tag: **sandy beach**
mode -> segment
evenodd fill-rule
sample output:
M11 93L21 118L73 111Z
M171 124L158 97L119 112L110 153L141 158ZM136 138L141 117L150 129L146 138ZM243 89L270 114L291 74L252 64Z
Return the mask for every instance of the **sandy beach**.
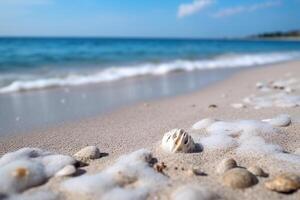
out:
M119 195L124 194L124 199L185 199L180 195L190 190L185 188L177 189L183 186L193 188L191 193L198 191L201 199L300 199L300 190L288 194L271 191L265 187L265 183L281 173L290 172L300 175L300 157L299 153L300 143L300 107L296 105L299 101L300 89L300 61L289 62L246 70L236 74L226 80L217 83L199 91L180 96L145 102L123 108L105 115L75 122L66 123L56 127L38 130L23 135L7 136L1 137L0 148L0 155L26 147L34 147L65 155L73 155L78 151L86 146L93 145L99 148L102 156L101 158L88 161L89 166L79 167L84 174L76 177L59 177L49 178L45 183L27 190L21 194L30 199L35 195L38 200L43 190L43 199L92 199L105 198L105 196L99 196L95 191L97 187L110 188L110 186L105 186L93 179L79 180L83 176L100 173L110 168L121 155L128 154L142 148L148 149L157 160L158 163L164 162L162 169L154 168L153 172L143 174L144 178L136 176L138 183L132 184L129 180L113 189L107 189ZM239 167L248 168L253 165L261 167L268 175L268 177L257 177L257 183L244 189L234 188L224 184L223 175L216 172L217 167L224 158L233 158ZM197 152L189 153L167 153L161 147L161 141L165 133L175 128L185 129L201 147ZM215 148L218 144L217 139L226 142L229 136L223 134L224 138L211 138L215 131L227 131L228 124L213 128L208 126L196 129L191 128L195 123L205 118L216 119L225 123L231 121L230 127L240 127L236 135L230 135L231 142L224 146ZM283 126L260 121L264 119L271 119L282 114L287 114L292 122ZM251 144L246 143L248 139L242 140L243 135L249 127L259 139ZM191 169L197 167L206 175L196 175L191 173ZM264 131L268 132L268 128L272 128L273 135L259 134ZM149 177L155 177L154 172L158 173L161 177L153 180ZM71 179L78 179L78 183L74 182L66 182ZM240 122L240 120L255 120L250 122ZM282 123L287 118L276 120ZM128 169L134 170L134 166L129 165ZM276 147L266 145L276 143ZM125 196L129 193L137 196ZM272 84L277 81L279 86ZM115 199L122 197L115 195ZM138 167L137 171L144 169ZM85 183L89 189L84 188Z

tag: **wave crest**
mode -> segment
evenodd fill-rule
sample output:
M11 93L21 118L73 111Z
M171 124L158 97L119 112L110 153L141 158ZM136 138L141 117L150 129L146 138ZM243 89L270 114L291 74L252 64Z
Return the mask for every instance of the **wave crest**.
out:
M155 75L155 76L169 74L167 73L178 71L188 71L210 69L226 68L247 67L269 64L291 60L298 59L300 58L300 52L288 52L284 53L267 53L255 54L233 55L225 55L214 58L215 59L197 60L193 61L189 60L178 60L158 64L150 63L146 63L134 66L135 67L123 66L106 68L96 73L86 75L78 74L69 74L63 77L57 78L56 77L48 78L39 77L31 80L27 80L17 79L11 82L10 84L0 88L0 93L4 93L20 91L34 90L54 87L73 86L105 82L114 81L126 78L134 77L138 76Z

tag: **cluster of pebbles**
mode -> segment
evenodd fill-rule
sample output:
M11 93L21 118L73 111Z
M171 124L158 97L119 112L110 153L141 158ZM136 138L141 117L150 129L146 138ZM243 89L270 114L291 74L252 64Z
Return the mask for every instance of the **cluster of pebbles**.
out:
M93 162L93 160L101 157L100 150L95 146L87 146L76 153L72 156L57 154L36 148L25 148L3 155L0 160L0 175L2 183L0 186L0 199L46 199L44 200L60 199L57 193L62 192L71 194L75 194L76 198L83 199L146 199L152 194L163 190L172 180L172 176L165 174L165 170L169 170L165 162L160 162L152 156L151 152L145 149L142 149L127 155L121 156L114 164L103 170L95 174L87 174L75 176L79 168ZM214 175L218 177L218 183L225 188L240 189L244 189L261 184L268 190L280 193L291 193L300 189L300 175L295 173L285 172L278 174L270 175L257 165L245 166L239 166L236 160L232 158L225 158L219 162L215 169L215 173L208 175L199 167L181 168L186 176L198 176L200 177ZM206 130L208 133L221 135L224 134L235 139L241 137L247 132L247 140L251 140L251 137L259 137L259 133L260 128L270 131L274 131L274 127L282 127L289 126L292 121L289 115L279 115L273 118L260 121L225 122L220 120L210 118L204 119L196 123L192 126L192 130ZM164 134L159 149L168 154L178 154L199 153L198 147L203 140L193 136L183 129L174 129ZM188 199L189 200L204 199L209 200L222 199L222 195L202 185L196 183L190 184L180 185L168 192L168 198L176 200ZM31 188L45 184L50 178L60 178L63 177L59 187L59 191L40 191L33 193L25 192ZM203 148L209 148L204 141ZM256 136L251 136L250 132L254 132ZM295 150L295 156L299 156L296 152ZM239 133L237 136L235 132ZM227 139L223 137L222 140Z
M300 189L300 174L285 172L273 177L268 174L260 167L256 165L246 166L239 166L234 158L227 158L222 160L216 168L216 173L220 178L220 184L235 189L244 189L260 183L261 181L266 189L280 193L291 193ZM258 121L224 122L220 120L209 118L204 119L196 123L191 127L195 130L217 131L216 134L223 134L220 132L224 131L232 138L240 137L247 132L248 140L251 131L257 139L261 128L265 130L263 131L272 132L276 131L275 127L284 127L289 126L292 122L291 117L285 113L272 118ZM191 139L192 137L185 131L181 129L175 129L166 133L161 143L162 149L169 153L184 153L195 152L195 147L197 142L201 142L201 139ZM192 185L191 184L179 187L172 195L173 199L219 199L220 196L196 184ZM188 169L189 175L206 174L198 168L193 168L189 170ZM181 139L183 134L185 139L187 140ZM262 143L268 147L269 144ZM239 135L234 134L235 130ZM172 151L171 149L176 149L176 151ZM254 142L253 145L257 145Z

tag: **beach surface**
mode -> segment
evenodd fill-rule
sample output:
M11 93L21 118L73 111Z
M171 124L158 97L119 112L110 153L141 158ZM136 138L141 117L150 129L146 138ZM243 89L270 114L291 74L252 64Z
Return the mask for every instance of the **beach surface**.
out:
M199 192L209 199L300 199L300 190L288 194L280 193L267 189L264 183L270 180L280 173L289 172L300 174L300 157L299 153L300 143L300 108L297 104L300 93L300 61L294 61L246 70L235 74L229 79L217 83L199 91L184 95L146 102L123 108L101 116L75 122L65 123L56 127L38 130L21 135L7 136L1 137L0 148L0 155L25 147L36 147L58 153L72 155L87 145L94 145L98 147L103 156L90 162L89 165L81 168L86 174L96 174L111 166L119 156L144 148L149 149L160 164L162 161L166 166L163 171L163 175L167 180L158 181L157 186L162 185L163 187L152 189L148 191L141 189L138 197L165 199L176 198L180 199L180 195L186 191L178 192L178 187L185 186L195 188L207 188L211 193ZM235 189L225 185L221 175L216 172L216 168L224 158L234 158L239 166L245 168L255 165L260 167L270 175L266 178L258 177L258 183L245 189ZM61 187L69 177L54 177L41 186L35 187L23 193L29 195L39 191L50 191L56 194L55 198L62 199L95 199L97 194L90 190L81 191L81 186L70 182L67 187ZM219 146L217 140L228 140L227 135L223 138L205 138L214 133L203 129L196 130L192 128L195 123L206 118L216 119L226 122L236 122L237 124L231 126L239 126L240 120L255 120L254 125L249 122L244 123L246 128L242 125L237 135L230 136L235 143L237 138L237 143ZM174 128L185 129L201 146L201 150L195 153L168 153L163 151L160 144L164 134ZM273 118L282 114L288 114L293 122L285 127L278 127L273 124L271 131L277 134L264 136L250 144L240 140L249 124L260 137L260 120ZM190 175L190 169L195 167L199 168L207 175L203 176ZM89 188L93 188L90 184L97 186L97 182L82 181L82 184L87 183ZM281 80L279 86L269 88L268 84L272 84ZM274 98L270 95L276 95L283 92L286 94ZM227 125L223 125L216 130L225 130ZM275 144L281 147L268 146L263 147L267 144ZM75 185L79 188L77 192L71 189ZM149 183L146 189L155 187ZM129 188L138 188L137 183ZM256 98L264 97L264 102ZM123 188L119 184L118 189ZM273 100L278 102L272 104Z

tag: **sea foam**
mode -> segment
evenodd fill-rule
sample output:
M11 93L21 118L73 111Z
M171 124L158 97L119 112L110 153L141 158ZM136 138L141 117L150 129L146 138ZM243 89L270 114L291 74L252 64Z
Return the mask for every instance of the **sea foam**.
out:
M167 177L154 170L150 165L152 158L151 152L145 149L142 149L130 154L122 156L116 163L99 173L92 175L85 175L75 178L70 179L62 183L62 189L66 190L73 193L86 196L86 195L90 196L94 199L147 199L149 193L157 190L167 182Z
M238 153L243 155L254 156L260 156L269 155L273 158L281 160L300 164L300 156L296 154L290 153L285 153L284 149L280 145L273 143L268 142L269 140L273 141L279 138L284 137L283 133L277 128L273 127L272 123L262 121L254 120L238 120L236 121L217 121L207 126L208 127L203 127L209 135L204 137L199 137L199 135L195 133L195 141L201 143L205 149L225 149L234 149ZM274 119L278 118L283 117L283 115L275 118Z
M55 76L50 74L40 75L31 75L21 74L16 75L4 74L0 76L0 82L7 82L7 77L9 76L10 83L0 86L0 93L14 92L19 91L34 90L46 88L68 86L75 86L80 85L114 81L127 78L150 75L156 76L163 75L173 72L180 71L188 71L210 69L244 67L248 67L286 61L298 58L300 57L299 52L288 52L286 53L269 53L251 54L229 55L224 55L210 59L196 60L177 60L161 63L144 63L133 66L111 66L97 72L89 73L84 73L77 72L57 75Z

